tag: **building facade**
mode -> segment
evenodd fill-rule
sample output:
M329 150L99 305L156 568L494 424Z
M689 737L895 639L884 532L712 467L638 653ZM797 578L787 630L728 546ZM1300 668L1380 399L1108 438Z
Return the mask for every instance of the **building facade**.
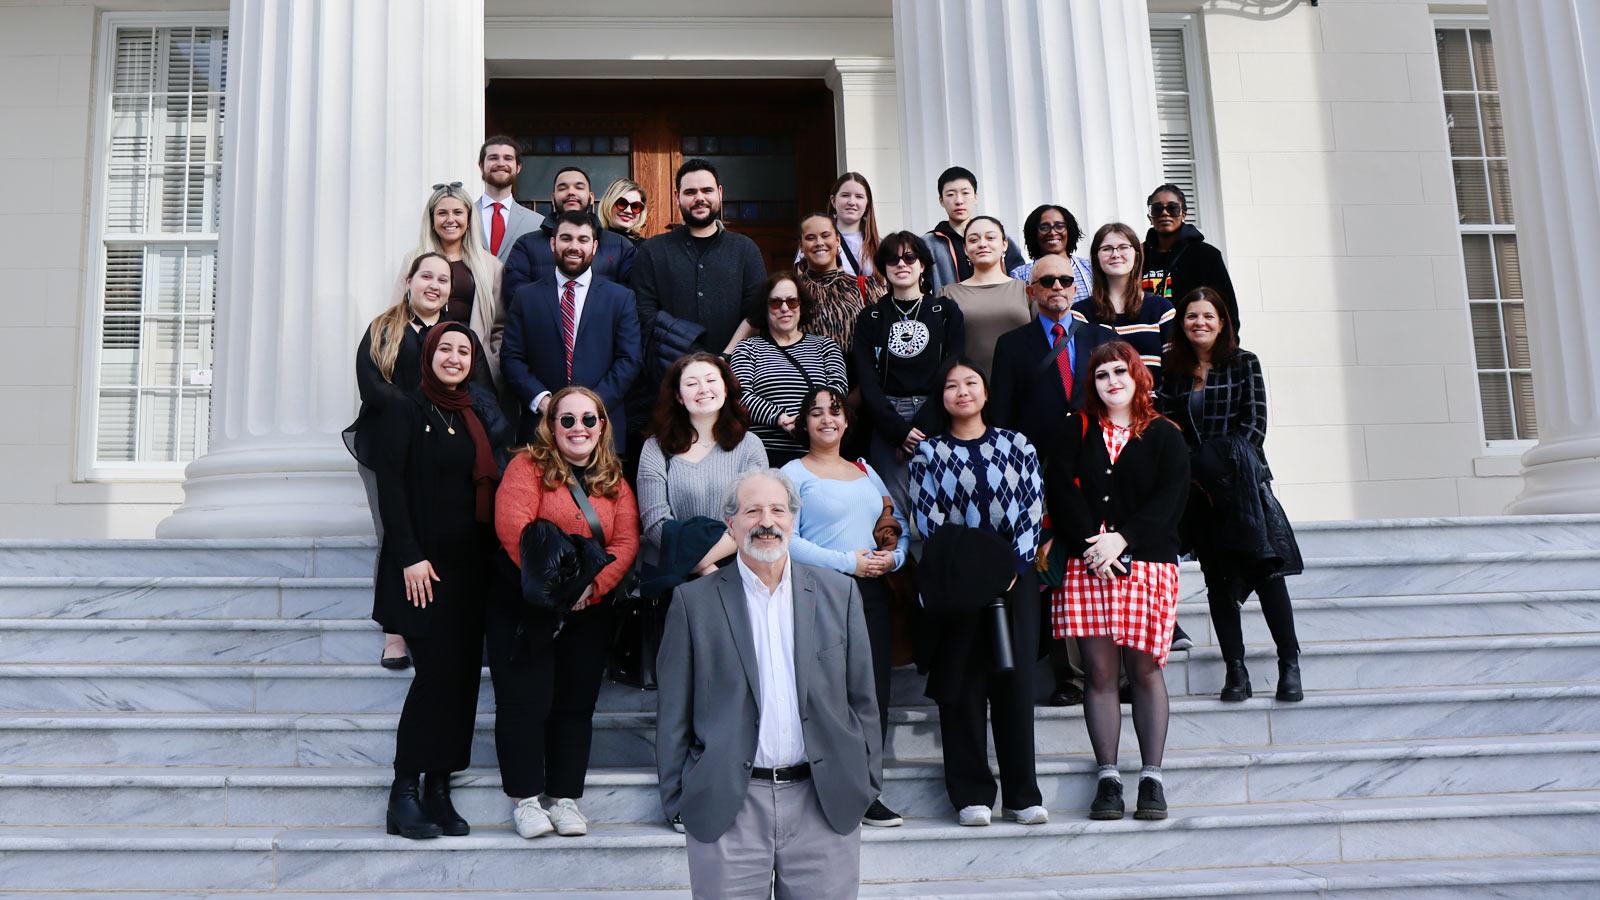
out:
M14 414L0 439L0 537L76 537L341 535L371 531L363 493L337 433L354 418L353 350L363 327L385 305L431 184L458 180L476 189L475 152L485 132L509 131L530 143L519 198L537 202L549 167L570 160L659 187L684 154L716 157L727 182L729 219L781 258L797 213L819 206L830 174L855 169L872 179L881 229L927 230L940 216L933 179L952 163L978 174L982 209L1016 228L1036 203L1064 203L1088 230L1117 219L1145 228L1144 196L1162 180L1188 187L1198 227L1224 251L1239 295L1244 343L1264 360L1272 400L1268 447L1282 500L1297 520L1600 510L1600 373L1579 273L1600 211L1599 11L1590 3L1433 4L1400 0L820 0L800 8L770 0L604 0L573 9L547 0L236 0L230 4L110 0L88 4L39 1L0 6L0 162L13 204L0 215L0 263L15 296L1 329L0 394ZM653 189L650 214L664 227L671 198Z

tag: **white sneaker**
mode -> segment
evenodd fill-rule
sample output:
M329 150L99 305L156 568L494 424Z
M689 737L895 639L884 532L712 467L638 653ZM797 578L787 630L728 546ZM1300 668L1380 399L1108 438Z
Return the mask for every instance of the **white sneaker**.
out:
M963 826L988 826L991 822L992 809L988 807L975 805L962 808L958 813L958 823Z
M1020 810L1003 809L1004 815L1022 825L1039 825L1048 823L1048 810L1042 806L1036 805Z
M550 816L540 804L537 797L530 797L518 801L513 810L513 823L518 834L525 839L531 839L548 833L554 829Z
M587 834L588 821L578 808L575 800L568 798L552 799L552 804L548 810L548 817L559 836L582 836Z

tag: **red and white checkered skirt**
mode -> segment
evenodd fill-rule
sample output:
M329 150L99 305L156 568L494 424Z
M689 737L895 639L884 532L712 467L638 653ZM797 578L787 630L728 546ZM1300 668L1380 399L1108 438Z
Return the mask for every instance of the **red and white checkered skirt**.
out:
M1062 583L1052 594L1052 622L1054 637L1111 636L1116 644L1148 653L1161 668L1166 666L1175 624L1180 568L1174 563L1132 561L1128 575L1103 580L1092 574L1082 557L1068 558Z

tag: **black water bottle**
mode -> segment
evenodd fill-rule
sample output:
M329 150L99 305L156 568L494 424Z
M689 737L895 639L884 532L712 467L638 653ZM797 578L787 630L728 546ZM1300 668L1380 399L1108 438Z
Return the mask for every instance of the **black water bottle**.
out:
M1015 662L1009 627L1009 617L1004 596L997 596L984 608L990 624L993 671L998 672L1010 672L1015 670Z

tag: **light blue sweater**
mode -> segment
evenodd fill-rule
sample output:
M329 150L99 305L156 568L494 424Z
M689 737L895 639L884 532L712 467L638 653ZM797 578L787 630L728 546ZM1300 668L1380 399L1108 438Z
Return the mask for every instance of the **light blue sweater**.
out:
M794 460L783 466L782 471L795 484L802 502L795 533L791 540L791 556L800 563L828 568L850 575L856 571L856 550L876 549L873 529L882 512L882 500L889 492L876 472L864 462L866 477L849 481L821 478L805 467L801 460ZM897 571L904 564L909 543L904 511L896 509L893 514L901 527L901 536L894 552L894 567Z

